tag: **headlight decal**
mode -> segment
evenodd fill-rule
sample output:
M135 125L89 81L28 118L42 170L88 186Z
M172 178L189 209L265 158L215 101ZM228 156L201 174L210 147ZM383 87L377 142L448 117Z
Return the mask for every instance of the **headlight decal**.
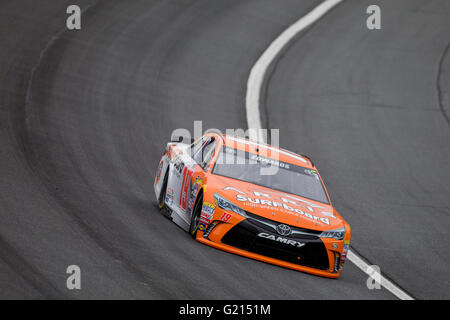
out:
M244 210L230 201L219 195L220 194L215 193L214 196L214 198L216 202L218 207L224 210L231 211L236 213L245 217L247 217L245 210Z
M345 228L343 227L338 229L325 231L321 233L319 237L324 238L333 238L337 240L343 240L345 236Z

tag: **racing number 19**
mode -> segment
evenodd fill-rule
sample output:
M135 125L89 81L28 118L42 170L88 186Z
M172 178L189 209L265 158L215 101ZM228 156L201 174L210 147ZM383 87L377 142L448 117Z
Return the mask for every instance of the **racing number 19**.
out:
M193 170L189 169L186 166L183 171L183 182L181 187L180 200L180 205L184 211L185 209L186 211L187 203L187 199L188 189L193 174Z

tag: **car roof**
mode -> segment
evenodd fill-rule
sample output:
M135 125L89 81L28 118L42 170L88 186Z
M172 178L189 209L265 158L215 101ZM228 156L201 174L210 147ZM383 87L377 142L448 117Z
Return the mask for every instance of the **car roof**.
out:
M252 153L265 157L300 166L310 168L314 168L313 162L307 157L303 155L299 155L290 151L281 148L266 144L258 142L246 138L230 135L222 134L224 145L228 147L246 151Z

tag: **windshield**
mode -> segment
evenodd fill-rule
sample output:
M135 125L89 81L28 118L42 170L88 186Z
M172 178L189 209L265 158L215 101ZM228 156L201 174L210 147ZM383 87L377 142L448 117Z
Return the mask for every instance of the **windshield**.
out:
M330 204L319 176L316 170L303 167L263 157L259 155L227 147L222 147L216 162L212 173L223 176L244 181L296 195L328 204ZM272 165L280 167L272 175L261 175L261 169Z

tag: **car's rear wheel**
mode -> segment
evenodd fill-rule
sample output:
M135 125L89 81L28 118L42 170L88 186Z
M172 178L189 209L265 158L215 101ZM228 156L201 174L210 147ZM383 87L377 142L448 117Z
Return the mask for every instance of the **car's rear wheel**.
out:
M203 200L203 194L200 194L198 197L193 209L191 219L190 227L189 232L194 239L196 238L198 228L200 221L201 212Z
M165 205L166 192L167 188L168 177L168 173L166 173L164 177L163 183L161 189L158 199L158 207L160 210L164 209Z

